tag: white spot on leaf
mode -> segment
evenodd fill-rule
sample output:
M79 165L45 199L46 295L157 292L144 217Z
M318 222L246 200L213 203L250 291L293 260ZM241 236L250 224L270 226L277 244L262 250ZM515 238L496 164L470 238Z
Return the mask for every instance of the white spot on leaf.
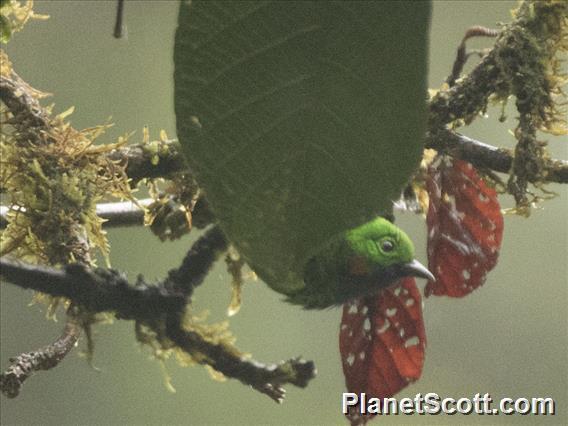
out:
M419 340L418 336L412 336L405 341L405 348L418 345L420 342L420 338Z
M397 308L388 308L390 309L386 309L386 316L390 317L394 316L397 312Z
M390 326L391 324L389 320L387 319L386 319L381 327L377 328L376 331L377 334L381 334L385 332Z
M353 353L349 353L347 359L346 357L346 361L349 366L353 366L355 359L355 357Z

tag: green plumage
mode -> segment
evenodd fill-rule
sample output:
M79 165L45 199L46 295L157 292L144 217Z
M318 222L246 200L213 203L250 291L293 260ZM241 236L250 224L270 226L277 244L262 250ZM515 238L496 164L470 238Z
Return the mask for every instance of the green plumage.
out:
M321 309L345 303L351 299L372 294L392 284L399 279L406 276L415 276L431 279L435 279L428 270L414 259L414 247L408 236L399 228L384 218L377 218L372 221L344 233L331 241L318 253L309 260L304 271L304 286L300 290L287 294L289 303L302 305L307 309Z

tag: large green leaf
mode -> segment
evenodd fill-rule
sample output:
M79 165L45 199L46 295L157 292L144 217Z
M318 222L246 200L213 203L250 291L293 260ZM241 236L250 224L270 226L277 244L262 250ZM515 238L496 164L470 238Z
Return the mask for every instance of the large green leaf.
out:
M430 7L429 2L287 2L183 1L181 5L175 44L175 103L178 135L198 181L205 190L213 210L226 234L261 278L278 291L287 292L302 285L302 271L306 260L333 236L369 220L382 211L387 211L419 162L425 121L427 43Z

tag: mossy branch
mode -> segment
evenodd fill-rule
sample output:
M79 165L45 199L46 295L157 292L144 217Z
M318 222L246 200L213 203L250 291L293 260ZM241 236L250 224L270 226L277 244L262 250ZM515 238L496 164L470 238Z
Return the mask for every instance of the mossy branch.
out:
M566 50L566 41L568 5L564 1L550 0L548 1L524 1L515 12L516 16L513 22L504 26L494 45L470 73L459 80L449 87L438 92L429 103L430 114L428 127L432 130L460 120L466 125L487 109L492 97L496 100L505 100L510 94L518 98L517 106L522 110L533 109L539 113L533 117L546 130L548 125L558 124L562 121L555 109L554 94L560 94L559 90L563 80L559 74L560 61L557 56ZM455 75L452 80L457 80Z
M0 275L8 281L22 288L32 289L58 297L64 296L91 313L113 311L117 318L135 320L153 328L157 336L162 339L166 338L177 347L204 364L209 365L227 377L235 378L281 403L284 393L282 386L289 383L304 388L315 375L315 367L312 362L296 358L277 364L263 364L240 355L235 349L222 341L212 343L198 332L184 328L186 305L196 286L200 285L213 264L227 249L227 241L218 227L211 227L192 247L178 268L170 270L165 281L152 285L146 283L141 276L133 286L125 277L116 271L102 268L90 269L81 264L67 265L63 270L0 258ZM0 390L11 396L16 396L24 380L29 376L28 372L42 369L47 363L42 356L23 354L13 360L14 364L0 377ZM51 349L35 351L42 354L52 353Z
M39 131L48 129L50 121L50 115L47 110L40 105L38 98L38 92L32 88L13 71L9 75L4 72L0 74L0 99L12 113L13 117L8 123L2 123L3 125L8 124L12 125L20 132L24 134L31 130ZM37 140L39 136L36 132L30 139Z
M80 153L87 140L83 135L66 126L61 117L52 118L49 110L42 107L38 100L43 94L33 89L14 72L5 52L0 51L0 98L9 112L1 111L3 122L1 139L2 165L1 175L2 189L10 192L11 202L31 211L8 225L12 231L3 233L0 248L0 253L13 252L37 261L65 265L71 262L81 265L91 265L91 238L98 236L96 224L90 229L85 223L89 205L93 205L87 179L81 179L82 166ZM66 311L67 323L61 337L51 344L35 351L22 354L14 359L11 367L0 378L0 390L11 398L17 396L22 383L36 371L50 369L58 365L76 344L83 329L88 330L89 324L78 324L76 306L71 304ZM75 148L75 156L68 153L67 148ZM92 347L92 343L87 332L88 347ZM32 9L27 9L27 16L33 15ZM84 165L85 169L92 170L94 166ZM54 299L50 302L56 307L58 301ZM71 172L77 167L78 173ZM7 269L3 264L2 273Z
M465 41L468 37L467 33L460 47L452 75L448 80L449 84L437 93L430 102L429 131L430 145L451 154L459 144L454 134L444 142L449 133L444 131L449 124L454 128L470 123L481 113L485 112L490 102L506 102L510 96L514 96L519 118L519 123L514 133L518 142L512 154L489 147L476 146L474 150L459 150L463 158L479 167L489 170L505 172L509 174L507 189L517 202L518 211L528 215L531 203L528 188L529 182L539 186L546 182L567 183L566 161L550 159L546 149L546 143L537 139L537 131L557 135L566 135L568 131L562 101L565 97L562 87L568 78L562 71L562 55L568 51L568 3L564 1L550 0L546 1L524 1L515 12L515 19L509 24L503 26L492 49L468 75L458 80L457 75L467 57L465 50ZM485 31L474 31L473 35L494 36L498 34L494 31L483 29Z

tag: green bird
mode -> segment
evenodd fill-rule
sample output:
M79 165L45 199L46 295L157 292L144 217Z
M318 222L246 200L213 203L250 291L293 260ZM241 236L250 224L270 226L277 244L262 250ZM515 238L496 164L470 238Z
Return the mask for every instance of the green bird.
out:
M328 245L308 261L304 270L304 287L292 293L287 294L287 301L291 303L301 305L306 309L322 309L342 304L352 299L374 294L404 277L411 276L434 280L433 274L414 258L414 246L409 237L399 228L384 218L379 217L365 224L346 232L332 240Z

